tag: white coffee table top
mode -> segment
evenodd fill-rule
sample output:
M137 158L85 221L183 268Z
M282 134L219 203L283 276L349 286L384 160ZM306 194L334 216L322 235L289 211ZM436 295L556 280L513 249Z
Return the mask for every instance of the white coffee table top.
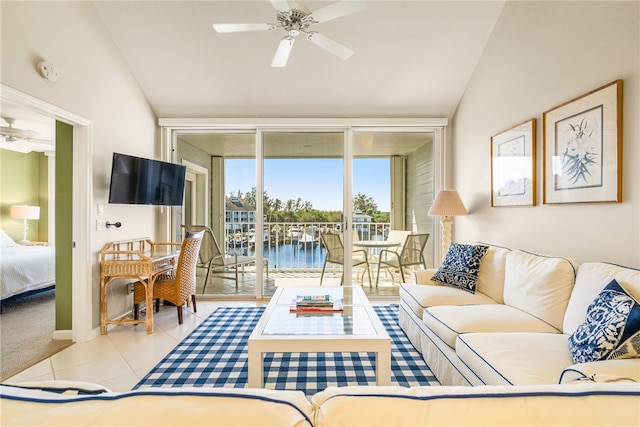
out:
M342 336L365 335L376 335L387 332L380 323L378 318L360 287L342 287L282 287L277 290L268 308L269 314L263 318L265 324L260 323L256 329L261 328L260 335L266 336L275 335L295 335L299 336L312 335L334 335ZM308 313L290 312L292 301L299 295L323 295L330 294L335 301L341 300L343 305L343 312L315 313Z

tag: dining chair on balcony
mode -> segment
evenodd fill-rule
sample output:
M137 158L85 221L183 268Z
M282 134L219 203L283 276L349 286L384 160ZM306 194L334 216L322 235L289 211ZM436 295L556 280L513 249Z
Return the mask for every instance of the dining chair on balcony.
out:
M199 252L203 238L204 232L199 232L187 232L180 248L180 253L178 260L177 267L171 271L158 276L153 283L153 298L155 301L155 311L159 312L159 304L160 300L168 301L177 307L179 325L183 323L183 305L191 296L191 301L193 305L193 311L197 312L196 301L196 266ZM139 319L139 304L146 299L146 287L139 281L134 283L134 319ZM151 310L151 307L147 307L146 310Z
M256 265L256 256L243 256L232 253L225 253L221 248L213 232L209 227L201 225L190 225L185 227L189 231L204 231L203 241L198 256L197 268L202 268L207 270L202 292L204 295L208 282L209 278L212 272L221 271L234 270L234 278L237 290L239 281L239 268L244 274L244 267L248 265ZM267 277L268 279L268 260L264 258L263 263L265 267Z
M426 269L427 267L423 252L430 234L408 234L400 253L396 251L387 249L383 249L380 253L378 261L378 266L376 278L376 287L377 287L380 275L380 270L384 268L390 271L393 281L393 270L399 270L403 284L405 280L404 268L411 266L421 265Z
M326 267L329 263L341 265L344 267L344 247L340 234L330 233L322 233L320 234L323 245L326 250L326 255L322 270L320 281L320 286L322 283ZM372 284L370 270L368 261L367 252L363 249L361 249L352 251L352 267L363 265L368 275L370 288ZM344 270L343 273L340 284L341 286L344 281Z

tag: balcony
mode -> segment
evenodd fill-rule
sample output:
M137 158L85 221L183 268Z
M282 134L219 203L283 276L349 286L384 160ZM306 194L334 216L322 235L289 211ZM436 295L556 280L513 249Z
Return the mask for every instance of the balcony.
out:
M275 292L276 287L292 285L319 286L322 269L326 255L326 250L321 243L320 233L341 233L341 223L268 223L264 224L262 236L255 232L255 224L247 223L227 223L224 240L227 253L253 256L256 251L255 244L263 245L263 256L268 259L269 273L264 285L263 294L269 296ZM212 273L203 294L205 270L198 270L198 291L200 296L230 297L255 295L256 276L254 267L248 267L239 276L237 288L232 271ZM364 266L353 267L352 278L354 285L361 285L366 293L372 297L378 296L382 297L397 296L401 280L399 275L386 270L381 271L378 286L375 285L377 269L376 259L381 249L376 247L368 249L372 282L370 287ZM383 241L388 238L390 223L358 223L353 225L353 241ZM322 282L322 286L339 286L342 278L342 266L328 263Z

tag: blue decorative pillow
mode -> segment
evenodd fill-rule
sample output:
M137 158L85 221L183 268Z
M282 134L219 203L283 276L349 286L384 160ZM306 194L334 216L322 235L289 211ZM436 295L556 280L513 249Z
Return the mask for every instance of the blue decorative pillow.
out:
M585 320L569 338L569 344L574 363L581 363L602 360L640 357L640 306L636 300L614 279L608 284L588 307Z
M447 285L460 288L471 293L475 293L478 279L478 275L480 263L489 246L481 245L469 245L452 243L442 264L438 270L432 278L432 280Z

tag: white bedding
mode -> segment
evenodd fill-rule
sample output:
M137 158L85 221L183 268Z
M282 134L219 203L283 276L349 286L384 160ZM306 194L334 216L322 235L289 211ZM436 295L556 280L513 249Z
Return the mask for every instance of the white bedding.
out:
M55 247L49 246L16 246L12 247L0 247L0 299L5 299L26 292L48 287L55 283Z

